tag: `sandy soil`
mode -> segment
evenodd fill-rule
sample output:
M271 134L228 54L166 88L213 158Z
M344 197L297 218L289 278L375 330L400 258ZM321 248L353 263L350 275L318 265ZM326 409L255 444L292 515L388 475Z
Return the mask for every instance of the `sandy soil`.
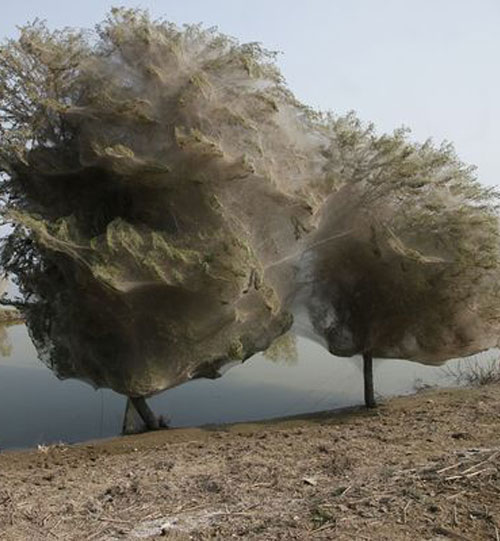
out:
M243 424L213 428L164 431L75 446L59 446L24 452L0 453L0 540L31 540L214 539L266 539L410 540L450 539L455 540L500 539L500 385L471 389L431 391L392 400L375 411L353 411L254 424Z

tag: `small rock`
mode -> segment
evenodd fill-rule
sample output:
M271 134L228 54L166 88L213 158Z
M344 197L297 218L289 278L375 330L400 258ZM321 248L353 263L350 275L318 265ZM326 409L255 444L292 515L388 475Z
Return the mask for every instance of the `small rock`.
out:
M311 477L306 477L301 480L306 484L312 486L316 486L317 484L317 480Z
M451 434L451 437L455 439L465 439L469 438L469 434L468 434L465 432L456 432Z

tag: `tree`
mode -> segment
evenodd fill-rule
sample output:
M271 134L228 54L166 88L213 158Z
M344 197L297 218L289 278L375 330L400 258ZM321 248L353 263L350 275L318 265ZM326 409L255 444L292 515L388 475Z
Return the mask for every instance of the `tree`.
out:
M428 363L440 363L453 357L469 355L498 345L500 314L499 279L499 235L496 191L479 185L473 168L460 163L450 143L435 147L430 140L422 144L409 142L406 130L398 130L392 135L378 136L372 126L363 126L353 114L340 119L327 118L333 139L330 153L333 173L343 177L343 187L332 194L322 210L322 221L312 237L307 299L308 312L315 331L326 339L330 352L341 356L364 355L365 374L370 377L371 357L399 358ZM368 384L366 391L367 406L374 406L373 392Z
M294 272L291 265L278 264L310 227L317 201L309 196L306 184L324 158L320 157L321 134L314 124L316 115L295 100L274 64L274 55L255 44L242 45L214 30L191 25L181 30L168 22L154 21L143 11L115 9L94 32L50 31L40 21L24 27L18 40L10 40L0 50L0 165L5 220L14 226L2 247L2 267L16 277L22 297L13 302L21 308L40 357L61 377L77 377L139 399L196 377L216 377L222 365L265 349L291 326L292 318L286 304Z

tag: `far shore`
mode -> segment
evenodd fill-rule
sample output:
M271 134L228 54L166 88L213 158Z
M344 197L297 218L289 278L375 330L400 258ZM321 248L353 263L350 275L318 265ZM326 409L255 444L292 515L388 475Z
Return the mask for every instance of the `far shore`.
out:
M13 308L0 308L0 325L10 325L21 324L25 323L25 318L17 309Z

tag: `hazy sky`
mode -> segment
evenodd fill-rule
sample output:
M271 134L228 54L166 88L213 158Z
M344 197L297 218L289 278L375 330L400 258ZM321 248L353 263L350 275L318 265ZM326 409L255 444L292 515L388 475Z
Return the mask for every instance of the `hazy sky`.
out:
M36 17L46 19L51 27L62 26L89 27L100 21L113 4L148 8L154 16L162 16L177 23L202 22L245 41L260 41L268 48L281 51L279 63L292 89L301 100L312 106L341 113L353 109L365 120L373 121L381 131L389 131L402 124L411 127L417 139L453 140L462 160L478 165L480 179L487 184L500 184L500 0L265 0L162 0L126 1L90 0L66 2L54 0L2 0L0 34L2 38L16 36L16 26Z

